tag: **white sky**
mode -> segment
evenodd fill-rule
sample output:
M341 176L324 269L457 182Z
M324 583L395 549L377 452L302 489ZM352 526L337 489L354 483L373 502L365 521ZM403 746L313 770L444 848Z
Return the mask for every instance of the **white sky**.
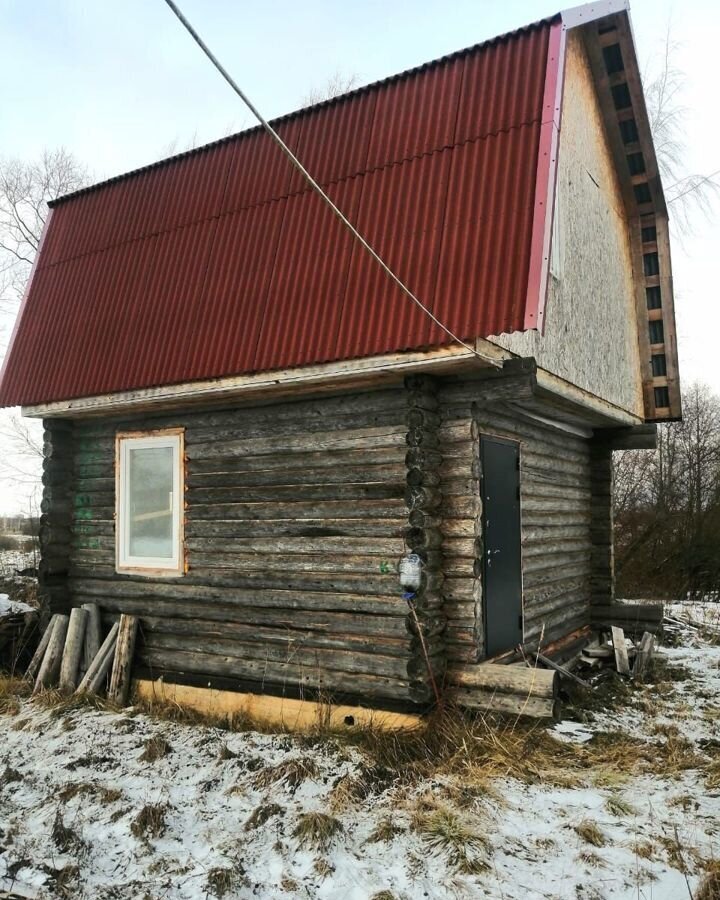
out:
M98 180L146 164L191 143L203 143L253 124L240 102L215 72L161 0L0 0L0 155L33 158L45 147L64 146L88 164ZM245 3L228 0L181 0L181 8L265 115L271 117L301 107L304 95L336 72L359 75L364 84L557 12L557 8L537 0L506 0L502 3L479 0L373 0L344 4L326 1ZM707 174L720 168L720 126L717 120L717 38L720 33L720 3L703 0L635 0L631 12L639 57L644 67L662 51L667 24L680 45L674 62L688 76L683 101L687 108L688 169ZM720 393L720 367L714 363L720 314L715 295L714 261L720 251L720 211L710 221L698 217L693 235L673 244L673 255L682 379L686 383L701 378ZM0 514L26 508L26 491L0 481Z

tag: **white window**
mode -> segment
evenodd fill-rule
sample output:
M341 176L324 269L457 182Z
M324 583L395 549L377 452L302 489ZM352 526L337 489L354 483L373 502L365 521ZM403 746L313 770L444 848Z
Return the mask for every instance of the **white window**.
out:
M183 501L183 433L177 429L151 433L117 435L116 501L117 505L117 570L140 570L158 572L162 574L181 574L184 566L182 525Z

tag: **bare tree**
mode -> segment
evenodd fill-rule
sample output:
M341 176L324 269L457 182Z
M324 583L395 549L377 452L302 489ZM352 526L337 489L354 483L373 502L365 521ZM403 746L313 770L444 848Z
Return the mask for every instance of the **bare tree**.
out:
M312 88L302 97L302 106L310 106L330 99L353 90L360 83L360 76L356 73L352 73L348 75L335 71L320 88Z
M44 150L38 159L28 162L13 158L0 159L0 313L13 314L25 287L35 255L38 249L48 210L47 202L88 184L89 176L88 169L64 148Z
M615 456L615 484L614 488L616 563L619 592L627 596L654 595L679 598L691 593L705 594L720 590L720 400L705 385L693 384L683 394L684 421L659 427L657 450L640 452L627 451Z
M715 202L720 194L719 170L709 173L697 173L687 170L688 145L685 127L687 108L684 104L683 97L686 81L685 73L675 64L679 47L678 43L672 40L669 25L655 72L649 66L645 79L645 92L651 130L661 176L665 187L667 203L672 207L674 223L681 233L689 233L692 214L698 212L709 215Z
M42 233L47 218L49 201L80 188L89 183L88 169L70 153L61 148L43 151L37 160L0 159L0 361L4 355L6 343L39 246ZM40 463L42 456L42 439L39 423L24 420L14 411L0 411L0 440L2 447L0 458L0 484L5 483L7 491L0 490L0 496L6 496L8 487L26 503L36 503L40 480Z

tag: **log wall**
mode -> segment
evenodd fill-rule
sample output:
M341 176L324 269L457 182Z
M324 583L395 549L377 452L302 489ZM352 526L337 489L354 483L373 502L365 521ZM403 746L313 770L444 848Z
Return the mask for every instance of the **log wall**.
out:
M477 662L483 659L482 552L479 440L484 433L520 442L524 641L549 643L589 623L592 573L592 533L593 495L591 483L591 441L525 416L501 401L491 403L480 382L470 382L444 386L439 395L442 418L440 438L444 454L442 469L443 510L442 527L445 564L445 609L448 620L447 637L449 664ZM607 561L607 554L597 556L598 566Z
M41 502L41 511L39 537L40 553L39 576L39 591L52 613L69 614L70 600L67 582L71 551L71 532L73 501L73 464L74 432L73 423L60 419L49 419L44 422L43 449L43 498Z
M407 389L397 389L252 408L218 410L133 420L77 423L75 449L75 502L70 580L73 603L97 602L109 615L136 614L142 619L137 658L150 675L213 677L290 693L309 687L361 697L403 701L427 699L427 690L410 690L412 683L425 681L418 665L417 638L408 628L408 605L401 595L396 569L408 525L406 456L410 409ZM185 526L187 574L163 578L116 574L114 555L114 449L116 432L184 426L186 455Z
M480 469L480 439L486 433L521 443L521 498L525 641L550 643L590 623L590 601L605 602L609 591L609 446L549 425L509 405L522 388L522 371L515 382L499 377L462 381L412 377L403 387L262 406L176 413L144 418L49 423L46 435L43 565L46 580L58 572L56 610L95 602L103 609L106 627L123 613L139 616L138 672L148 677L299 696L311 691L383 706L431 702L448 666L472 665L484 659ZM185 575L164 577L117 573L115 569L115 433L178 427L185 429ZM425 563L421 587L413 598L403 598L397 573L397 560L408 551L419 553Z

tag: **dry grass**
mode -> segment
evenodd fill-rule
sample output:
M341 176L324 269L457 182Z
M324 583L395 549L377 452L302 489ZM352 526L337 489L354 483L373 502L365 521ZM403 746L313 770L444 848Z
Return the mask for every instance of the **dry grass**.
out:
M650 860L654 859L655 853L655 847L653 843L649 841L639 841L633 844L632 849L635 855L640 858Z
M209 892L214 896L221 898L233 891L238 884L239 878L237 872L230 868L218 866L213 868L208 871L206 879L206 884Z
M269 803L267 804L262 804L255 809L246 822L244 828L247 831L256 829L262 827L270 818L283 814L284 810L281 806L275 803Z
M166 816L169 808L167 804L146 804L131 823L130 829L132 834L137 838L142 839L161 836L166 831Z
M584 851L579 854L578 858L581 863L592 868L603 868L607 865L603 859L595 853L591 851Z
M32 684L24 679L5 674L0 674L0 715L17 715L21 708L21 700L29 696L32 690Z
M59 808L56 813L51 834L52 839L54 843L61 852L77 851L83 848L84 843L75 830L65 825Z
M172 748L168 741L161 735L156 735L145 741L143 753L138 758L139 761L148 762L154 762L164 757L169 753L172 752Z
M397 900L396 896L392 892L388 890L382 890L371 896L370 900Z
M230 750L225 742L223 742L220 747L218 753L218 757L217 757L219 761L226 761L237 758L238 754L237 754Z
M606 809L613 815L619 817L636 815L637 812L633 805L619 796L612 794L606 801Z
M324 852L329 848L333 838L344 830L341 822L332 816L321 812L309 812L299 816L298 821L292 833L301 845Z
M274 766L263 769L256 774L253 780L253 786L257 789L265 789L276 783L283 783L294 791L304 781L308 778L314 778L318 776L319 772L318 766L311 757L306 757L287 760Z
M490 845L486 838L477 833L470 825L453 810L437 804L431 795L419 799L412 821L412 826L425 841L431 850L444 853L450 864L463 874L478 874L489 868L487 857L490 851Z
M605 835L599 827L592 821L587 818L574 827L575 831L582 840L596 847L604 847L607 843L607 839Z
M720 900L720 862L712 861L706 867L707 871L700 883L694 895L694 900Z
M326 859L321 857L315 860L313 867L314 871L323 879L327 877L335 871L335 867Z
M377 824L367 839L366 843L388 843L394 839L397 835L405 833L406 829L393 823L392 819L388 818L384 818Z
M7 765L6 766L0 778L0 789L2 789L5 785L17 782L23 780L23 775L17 770Z

